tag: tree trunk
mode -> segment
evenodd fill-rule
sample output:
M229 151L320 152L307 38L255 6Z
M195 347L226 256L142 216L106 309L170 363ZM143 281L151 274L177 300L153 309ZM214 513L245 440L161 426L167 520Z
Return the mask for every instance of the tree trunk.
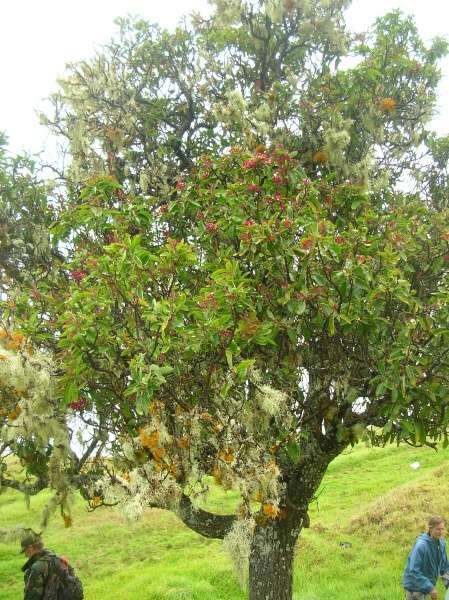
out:
M292 600L293 571L293 562L295 545L299 532L299 527L292 527L291 523L277 520L269 520L265 525L256 525L254 536L251 546L249 562L249 600Z

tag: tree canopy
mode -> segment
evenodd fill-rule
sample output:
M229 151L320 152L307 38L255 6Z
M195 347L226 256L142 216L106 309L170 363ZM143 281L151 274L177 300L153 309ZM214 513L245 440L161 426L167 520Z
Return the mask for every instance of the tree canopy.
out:
M142 21L121 20L119 37L92 61L71 66L53 100L54 114L44 118L49 126L67 139L72 162L59 174L61 195L49 194L42 210L52 249L44 262L30 260L25 277L13 275L2 311L5 326L1 364L3 453L16 452L30 476L19 488L31 494L50 484L69 524L69 487L79 488L92 509L121 502L130 516L138 516L146 505L174 510L189 527L211 538L245 532L249 562L249 595L252 600L290 600L294 545L328 464L346 447L363 437L375 444L404 441L416 445L448 441L449 231L447 201L447 142L428 131L439 76L437 62L447 49L441 39L425 47L412 20L394 11L378 21L370 32L358 36L345 30L343 1L271 1L256 3L218 2L209 21L197 16L170 34ZM46 403L39 404L26 386L12 387L7 377L15 364L29 365L31 343L51 374ZM242 502L236 515L213 515L196 506L212 482L239 491ZM35 414L69 429L74 416L85 426L78 452L52 430L40 437L27 421ZM6 262L25 272L15 253L6 248ZM14 485L3 459L2 485ZM4 181L11 181L11 168L3 165ZM13 214L25 203L15 197ZM43 188L34 183L23 197Z

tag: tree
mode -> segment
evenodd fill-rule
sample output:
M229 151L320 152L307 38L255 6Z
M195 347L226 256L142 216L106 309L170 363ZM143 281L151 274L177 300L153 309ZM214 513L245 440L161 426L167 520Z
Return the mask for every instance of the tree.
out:
M37 271L44 270L56 255L51 248L48 227L52 220L52 210L47 198L52 186L43 183L36 166L36 161L26 155L12 156L7 152L7 137L0 133L0 291L4 296L14 286L32 278Z
M67 180L67 205L52 218L51 241L64 257L35 279L36 293L31 297L26 284L16 291L5 314L33 344L52 352L58 368L54 407L84 421L90 436L79 459L67 447L59 455L64 484L80 488L92 509L120 502L136 517L146 505L173 509L188 526L204 536L245 538L248 544L250 600L291 600L293 550L327 466L346 447L366 435L375 445L400 440L417 445L448 441L448 293L449 235L444 172L437 169L446 149L426 132L438 76L435 62L444 49L440 42L426 50L411 20L393 13L380 20L363 42L346 34L342 19L343 2L298 2L219 5L211 20L169 34L138 24L122 23L122 38L92 64L74 67L55 100L60 111L53 123L74 143L71 172L62 174ZM237 515L215 515L197 507L212 478L221 486L238 488L242 501ZM432 149L435 168L426 181L419 160L425 141ZM345 69L340 63L348 51L359 53L358 65ZM405 175L422 188L407 192L398 186ZM37 447L53 448L54 441L30 435ZM180 125L185 101L191 117ZM67 495L59 498L66 516L69 510ZM29 485L48 484L43 473Z
M429 136L426 126L433 114L439 73L437 62L446 52L446 42L437 38L429 49L422 43L413 20L395 11L378 20L370 32L356 35L347 31L343 13L351 0L272 0L253 2L215 0L213 15L207 20L197 15L170 34L143 21L119 20L120 36L93 60L71 65L67 76L60 80L60 89L51 96L52 113L41 118L67 144L73 162L60 175L78 187L95 172L108 172L133 193L141 192L160 197L169 193L180 171L189 171L203 153L215 154L234 144L255 149L260 144L280 143L299 154L309 177L332 169L345 177L373 180L386 178L394 185L406 172L418 168L423 145Z

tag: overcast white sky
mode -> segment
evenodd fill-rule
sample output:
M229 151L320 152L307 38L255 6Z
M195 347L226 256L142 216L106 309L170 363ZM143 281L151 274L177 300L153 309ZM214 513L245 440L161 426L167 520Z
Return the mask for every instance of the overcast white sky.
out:
M44 98L54 90L57 77L64 73L65 64L70 61L87 58L111 37L116 28L113 23L114 17L135 14L165 26L171 26L177 23L182 15L192 10L207 10L207 0L76 0L0 0L0 130L6 131L13 151L27 150L38 151L45 146L46 134L39 126L35 112ZM415 15L421 34L426 41L437 35L449 36L449 0L353 0L353 5L348 14L348 21L353 29L366 29L376 17L394 8L400 8L406 13ZM449 134L449 59L442 64L445 76L440 86L439 116L434 125L441 134Z

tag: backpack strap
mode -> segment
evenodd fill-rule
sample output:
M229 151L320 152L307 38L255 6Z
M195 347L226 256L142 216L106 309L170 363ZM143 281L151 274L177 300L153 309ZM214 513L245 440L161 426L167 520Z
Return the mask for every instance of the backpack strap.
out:
M60 579L59 572L59 564L58 566L59 558L57 555L52 553L47 555L48 556L43 557L48 564L48 573L43 596L43 600L57 600L58 596L59 583Z

